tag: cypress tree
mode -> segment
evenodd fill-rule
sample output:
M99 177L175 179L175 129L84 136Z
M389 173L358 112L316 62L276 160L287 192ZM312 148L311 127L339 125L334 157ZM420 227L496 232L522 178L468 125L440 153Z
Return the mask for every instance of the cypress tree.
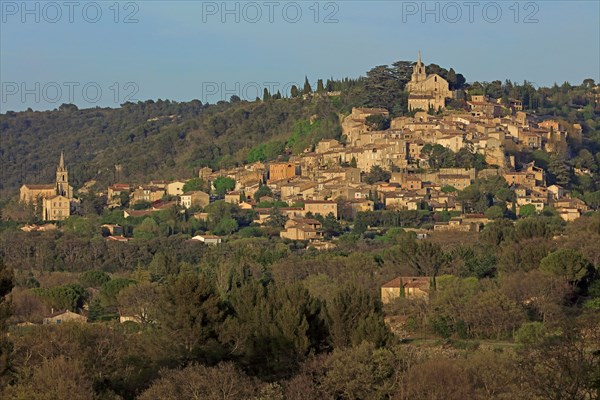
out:
M271 96L267 88L264 88L263 97L263 101L267 101L271 99Z
M325 92L324 84L322 79L319 79L317 83L317 93L321 93Z
M303 90L303 94L307 95L312 93L312 89L307 77L305 77L305 81Z

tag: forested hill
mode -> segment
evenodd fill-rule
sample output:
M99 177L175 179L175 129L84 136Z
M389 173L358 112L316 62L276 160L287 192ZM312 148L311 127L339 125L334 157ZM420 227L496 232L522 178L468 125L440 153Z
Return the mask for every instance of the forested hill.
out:
M247 102L234 95L230 101L209 105L196 100L184 103L159 100L124 104L119 108L78 109L73 105L63 105L56 110L40 112L29 111L0 114L0 197L4 199L15 194L22 183L52 183L60 152L64 151L70 174L71 183L77 188L92 178L103 185L118 179L122 181L137 182L149 179L189 178L199 166L227 167L258 159L270 159L283 154L296 153L323 138L334 138L340 135L339 113L349 113L353 106L387 107L395 115L404 114L407 108L407 97L403 87L409 81L413 63L408 61L399 61L389 66L377 66L359 79L320 80L313 89L307 78L304 87L292 88L292 98L282 98L280 93L266 93L262 100ZM445 77L458 89L466 82L462 75L432 63L428 68L428 73L438 73ZM123 166L120 176L115 178L115 164ZM341 92L340 96L326 96L326 92Z
M225 102L215 105L203 105L198 101L179 103L164 101L126 104L116 109L92 109L78 110L73 106L65 106L53 111L8 113L0 117L1 144L0 151L2 169L1 188L4 194L12 194L23 183L37 183L52 182L60 151L64 151L72 182L76 187L91 179L104 183L114 181L114 164L120 164L123 168L120 179L126 181L191 176L195 167L209 165L214 168L246 162L252 149L263 143L271 144L264 151L280 155L296 132L296 148L319 138L339 135L337 109L328 98L316 102L299 100L282 100L263 102ZM301 123L316 115L317 124Z
M54 174L60 152L64 150L71 182L77 189L86 181L95 180L102 185L119 180L123 182L141 182L150 179L189 178L199 166L222 168L262 159L268 160L298 152L324 138L337 138L341 132L339 116L350 111L353 106L384 107L390 110L392 116L408 114L405 86L410 79L413 62L400 61L390 65L376 66L359 79L319 80L314 91L307 78L303 88L292 88L292 98L282 98L280 93L265 93L263 99L249 102L232 95L231 101L208 105L197 100L181 103L160 100L124 104L119 108L78 109L73 105L64 105L53 111L8 112L0 115L0 198L5 200L14 195L22 183L48 183L54 181ZM521 100L525 109L533 113L551 115L583 124L586 146L594 151L600 147L599 121L600 107L593 108L598 86L590 78L577 87L567 83L549 88L534 88L528 81L521 84L497 81L467 84L463 75L430 63L426 73L436 73L448 79L451 89L459 91L459 98L466 94L486 94L492 97ZM449 108L465 108L465 100L452 100ZM115 176L116 164L123 166L119 176Z

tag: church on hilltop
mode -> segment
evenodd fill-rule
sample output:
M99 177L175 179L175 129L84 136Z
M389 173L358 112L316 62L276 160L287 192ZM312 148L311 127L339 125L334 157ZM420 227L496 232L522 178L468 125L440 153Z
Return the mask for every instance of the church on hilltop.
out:
M69 185L68 176L68 171L65 165L64 158L64 154L61 152L59 163L56 172L56 180L54 184L24 184L20 189L20 202L28 204L37 204L41 199L42 205L42 219L48 221L59 221L68 218L71 214L71 210L74 202L73 195L73 187Z
M410 82L405 86L409 93L408 104L409 111L420 109L424 111L432 110L436 112L445 108L446 98L452 98L452 92L449 88L449 84L444 78L437 74L427 75L425 66L421 61L421 55L419 50L418 56L418 60L414 67Z

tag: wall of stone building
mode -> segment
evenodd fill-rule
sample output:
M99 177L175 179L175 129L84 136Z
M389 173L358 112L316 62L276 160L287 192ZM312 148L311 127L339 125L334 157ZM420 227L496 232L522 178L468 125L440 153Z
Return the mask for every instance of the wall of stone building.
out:
M296 165L289 163L276 163L269 166L269 179L273 181L290 178L296 175Z
M394 300L395 299L400 297L400 288L381 288L381 294L382 304L386 304Z

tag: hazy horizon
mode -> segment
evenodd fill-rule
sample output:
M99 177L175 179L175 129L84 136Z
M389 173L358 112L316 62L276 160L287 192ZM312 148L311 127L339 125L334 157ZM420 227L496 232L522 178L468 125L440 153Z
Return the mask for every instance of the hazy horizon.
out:
M319 79L359 78L373 67L401 60L416 60L419 49L426 64L435 63L463 74L468 82L506 80L517 82L530 81L536 86L550 86L567 82L576 85L589 78L600 81L600 46L599 3L592 1L568 2L564 1L507 3L501 2L370 2L367 9L362 1L336 2L227 2L139 2L104 3L100 2L26 2L2 1L1 6L0 112L55 109L64 103L72 103L80 108L117 107L126 101L169 100L183 102L195 99L215 103L236 94L246 100L253 100L258 87L269 86L284 93L291 84L302 84L305 75L313 85Z

